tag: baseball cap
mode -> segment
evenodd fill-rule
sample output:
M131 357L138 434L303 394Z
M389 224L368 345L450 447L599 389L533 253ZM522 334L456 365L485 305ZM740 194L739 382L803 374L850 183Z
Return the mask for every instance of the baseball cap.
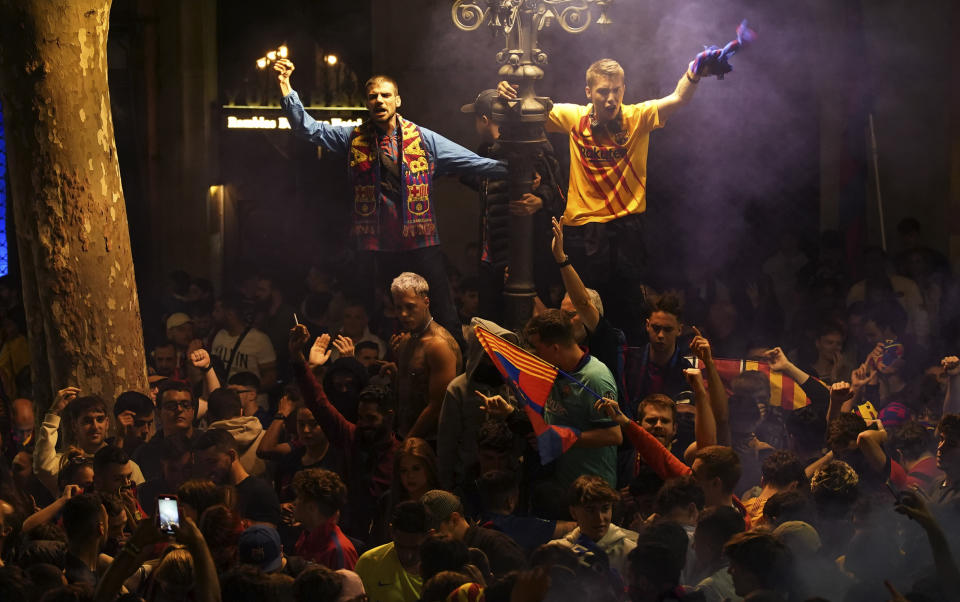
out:
M254 525L243 531L238 540L238 558L241 563L258 566L262 570L269 573L278 570L281 566L283 557L281 539L276 529L263 525Z
M192 322L191 318L186 313L180 312L176 312L168 317L166 323L166 328L169 332L169 330L183 325Z
M352 571L344 569L340 569L335 572L342 577L342 588L339 596L336 602L349 602L366 593L362 582L358 574Z
M812 555L818 552L821 546L821 540L819 535L815 528L806 522L800 521L786 521L780 525L773 531L773 535L788 547L795 555L804 556Z
M492 112L492 105L494 101L498 96L497 89L487 89L479 93L475 101L464 105L460 108L462 113L477 113L475 114L490 116Z
M449 492L441 490L432 490L425 493L420 500L427 512L427 525L428 529L435 529L439 528L440 524L448 520L454 512L462 512L462 507L460 499L455 495Z

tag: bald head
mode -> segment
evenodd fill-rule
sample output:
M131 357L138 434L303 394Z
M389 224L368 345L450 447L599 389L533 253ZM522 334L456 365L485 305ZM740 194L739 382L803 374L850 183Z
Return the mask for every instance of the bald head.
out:
M16 428L23 430L33 427L35 418L33 402L29 399L23 398L17 398L11 404L11 413L13 422Z

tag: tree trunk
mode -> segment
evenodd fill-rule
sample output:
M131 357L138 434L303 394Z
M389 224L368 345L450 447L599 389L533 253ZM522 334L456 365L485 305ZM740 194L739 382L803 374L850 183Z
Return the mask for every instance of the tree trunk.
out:
M142 331L126 215L115 146L107 79L107 41L111 0L0 0L0 86L7 125L9 165L18 246L23 274L25 307L34 361L33 372L41 408L49 404L49 392L69 385L78 386L84 394L100 394L110 403L124 390L147 390Z

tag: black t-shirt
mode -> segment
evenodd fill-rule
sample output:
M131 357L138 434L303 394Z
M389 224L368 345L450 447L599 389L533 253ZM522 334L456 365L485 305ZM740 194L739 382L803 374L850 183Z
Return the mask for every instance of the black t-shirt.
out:
M259 477L249 476L236 485L237 499L237 507L240 517L258 522L266 522L275 525L279 525L281 520L280 503L272 485L267 481Z
M331 444L327 452L320 461L307 465L303 463L303 458L306 452L306 447L297 442L291 443L292 451L278 461L275 481L277 493L280 500L284 502L292 501L295 497L291 486L293 477L298 471L315 468L322 468L343 475L345 468L343 451Z
M477 526L472 526L465 532L464 543L469 547L477 548L485 553L489 561L492 573L496 576L501 576L513 570L522 570L527 563L523 549L513 539L501 532Z

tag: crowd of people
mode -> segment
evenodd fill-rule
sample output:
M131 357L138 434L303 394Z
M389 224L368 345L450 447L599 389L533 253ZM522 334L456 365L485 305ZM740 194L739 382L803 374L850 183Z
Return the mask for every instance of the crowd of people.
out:
M564 260L563 227L555 221L552 248L566 290L561 298L542 300L521 333L471 314L470 279L450 272L463 323L464 348L431 317L429 285L413 272L398 274L373 316L332 269L311 268L301 302L290 304L268 276L255 276L215 301L202 279L167 294L163 337L150 352L150 393L127 391L109 403L95 392L65 386L48 409L35 408L17 370L4 378L3 460L0 464L0 597L5 600L360 600L399 602L494 599L535 602L596 596L604 600L952 600L960 596L960 573L947 535L960 527L960 360L947 352L956 343L948 299L957 282L929 249L916 245L896 264L867 249L865 281L849 282L823 246L815 259L786 244L765 262L760 285L747 284L742 294L762 302L737 305L737 279L714 276L710 287L648 292L644 341L628 340L604 315L602 300ZM544 410L546 424L578 429L577 443L551 463L542 464L538 438L520 400L474 335L476 325L529 350L588 386L557 381ZM717 356L759 360L770 368L721 377ZM797 385L804 401L788 407L775 399L785 377ZM793 312L768 281L784 277L790 264ZM157 521L158 498L176 498L178 517ZM5 314L16 315L16 295L5 294ZM733 315L735 329L727 334L719 318ZM21 336L13 324L2 349Z
M669 97L623 106L623 69L607 58L587 70L587 106L556 104L547 129L570 133L572 165L566 199L551 157L539 156L531 193L516 201L505 198L502 162L480 157L396 115L400 94L393 79L375 76L366 85L371 120L359 128L325 126L310 119L289 84L292 62L276 61L284 104L294 131L349 158L359 255L376 261L312 266L295 293L268 272L252 273L217 296L208 280L172 273L160 316L147 317L150 391L127 391L112 400L65 382L50 407L36 407L29 383L29 355L15 293L1 288L0 407L0 601L111 601L544 602L591 599L608 602L960 600L960 574L948 534L960 527L960 285L946 258L925 245L915 220L900 223L902 253L892 259L873 247L851 262L839 233L826 233L811 246L786 229L772 254L745 241L724 258L684 262L676 249L643 249L647 135L690 98L702 76L725 74L730 68L710 48L694 60ZM430 201L433 174L445 171L477 177L485 214L478 254L465 275L444 263ZM508 269L498 239L504 222L525 217L535 220L537 296L532 317L517 331L505 327L499 297ZM485 349L476 328L518 346L563 371L538 412ZM464 107L489 145L500 135L489 113L496 97L512 102L518 91L504 81ZM539 369L521 356L519 371ZM744 23L737 42L750 39Z

